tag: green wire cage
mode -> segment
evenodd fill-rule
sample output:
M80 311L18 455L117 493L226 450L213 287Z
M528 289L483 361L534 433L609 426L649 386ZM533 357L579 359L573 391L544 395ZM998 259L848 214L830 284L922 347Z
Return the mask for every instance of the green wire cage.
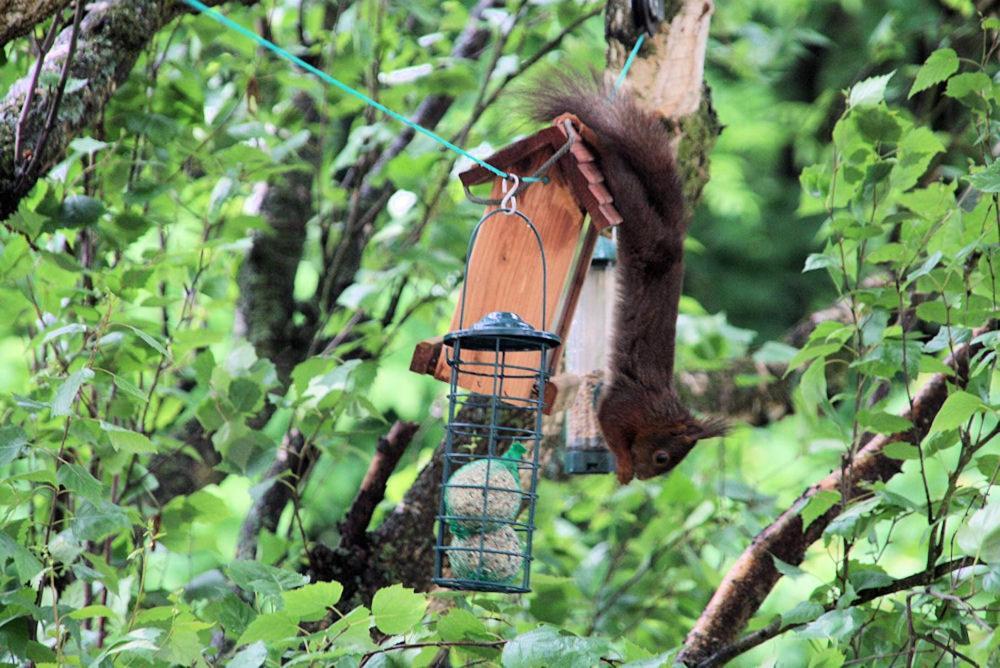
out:
M464 328L466 281L463 287L458 330L443 337L450 374L450 384L440 508L436 540L434 582L450 589L517 593L530 592L530 571L545 385L549 376L549 353L562 342L556 334L535 328L513 312L499 311L490 313L474 324ZM474 228L466 256L466 274L479 231L493 216L504 216L521 221L530 229L538 246L542 267L541 324L545 326L546 264L541 238L533 223L521 212L500 208L487 213ZM465 375L488 380L489 393L466 390L458 382ZM530 379L532 390L527 396L511 391L510 387Z

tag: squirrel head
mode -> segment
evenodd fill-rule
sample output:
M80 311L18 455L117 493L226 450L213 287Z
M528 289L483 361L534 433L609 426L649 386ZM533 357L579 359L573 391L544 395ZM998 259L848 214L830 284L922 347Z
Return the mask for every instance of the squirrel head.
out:
M623 484L628 482L633 475L642 480L665 474L677 466L696 444L700 440L724 435L727 430L725 423L716 419L699 420L691 416L684 416L681 421L651 426L638 432L634 439L630 450L631 466L619 467L618 477Z

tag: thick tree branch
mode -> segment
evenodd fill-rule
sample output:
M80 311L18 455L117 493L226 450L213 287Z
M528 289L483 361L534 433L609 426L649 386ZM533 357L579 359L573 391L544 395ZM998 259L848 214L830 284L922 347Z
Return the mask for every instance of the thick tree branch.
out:
M77 31L72 26L64 29L44 58L41 73L61 73L71 53L71 42L76 38L75 56L66 71L70 78L87 82L84 86L68 87L63 95L57 90L37 89L38 79L32 72L13 84L0 103L0 221L15 211L19 202L33 187L37 180L62 158L70 141L93 122L119 86L125 81L137 59L157 31L182 11L178 5L157 0L105 0L89 4ZM22 155L15 155L14 144L20 126ZM38 154L25 155L26 150L44 143L39 141L43 136L47 138ZM29 96L31 104L21 119L25 101ZM219 4L220 0L210 0L207 4ZM245 4L252 4L251 0L241 0ZM17 2L16 7L29 4ZM51 109L54 117L48 121Z
M311 167L310 171L294 169L276 178L275 182L258 184L259 212L267 224L266 230L255 233L252 247L240 269L238 280L240 292L237 308L237 330L253 344L259 357L270 359L275 365L279 376L284 382L297 364L305 359L314 332L312 326L298 327L293 322L296 306L294 295L295 279L304 249L307 223L314 215L312 203L313 172L319 169L322 152L322 132L312 132L297 156ZM309 124L320 124L322 120L311 97L303 92L294 97L294 107Z
M379 439L374 456L353 502L340 524L341 545L348 544L355 545L364 541L368 525L378 504L383 500L388 480L418 429L419 424L414 422L396 421L390 429L387 435Z
M884 596L908 590L915 587L929 585L949 573L981 563L973 557L965 557L937 565L933 568L898 579L887 585L863 590L850 604L850 608L866 604ZM782 624L780 618L767 626L745 636L739 640L721 649L704 661L698 664L698 668L712 668L719 666L765 642L786 632L800 627L805 624ZM831 604L825 607L825 611L833 610L836 606Z
M72 0L0 0L0 48L11 40L29 33L34 26L53 16L65 8Z
M868 439L849 464L832 472L825 478L805 491L792 507L754 538L753 542L731 567L689 634L679 660L688 665L697 665L731 642L758 609L781 576L775 567L773 557L795 565L801 563L809 546L820 538L828 525L850 501L865 493L867 483L887 480L900 471L902 462L883 455L883 450L889 443L900 440L916 444L926 436L932 422L948 395L948 383L953 379L938 373L913 397L912 409L903 414L915 426L909 431L901 434L873 436ZM845 492L848 497L815 520L807 527L803 527L800 511L809 498L822 491ZM965 344L945 361L958 377L964 377L969 358L978 349ZM981 327L977 335L989 330Z

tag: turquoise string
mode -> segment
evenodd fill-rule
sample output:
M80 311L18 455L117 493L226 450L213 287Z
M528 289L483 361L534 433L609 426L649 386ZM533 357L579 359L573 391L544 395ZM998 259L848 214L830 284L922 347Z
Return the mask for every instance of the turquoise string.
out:
M646 37L646 33L644 32L640 34L621 71L615 82L612 97L619 91L624 82L628 72L632 66L635 59Z
M230 29L253 41L284 59L315 75L325 82L341 91L357 98L403 124L441 144L452 151L469 159L498 176L505 179L509 178L509 174L476 157L437 134L390 109L361 92L350 87L337 79L254 32L235 22L197 0L182 0L188 5ZM521 177L524 182L541 181L545 178Z

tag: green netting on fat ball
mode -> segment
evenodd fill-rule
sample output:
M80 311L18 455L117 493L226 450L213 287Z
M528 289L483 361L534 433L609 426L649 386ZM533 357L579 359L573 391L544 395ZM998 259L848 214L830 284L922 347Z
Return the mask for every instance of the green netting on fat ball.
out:
M515 442L503 457L478 460L464 465L450 477L445 487L444 500L447 516L456 516L448 520L449 528L456 537L465 537L497 529L505 523L514 521L519 513L522 501L518 463L526 450L523 444Z
M457 578L502 584L512 583L521 571L524 558L522 554L522 544L516 532L508 525L495 531L454 540L448 554L453 577Z

